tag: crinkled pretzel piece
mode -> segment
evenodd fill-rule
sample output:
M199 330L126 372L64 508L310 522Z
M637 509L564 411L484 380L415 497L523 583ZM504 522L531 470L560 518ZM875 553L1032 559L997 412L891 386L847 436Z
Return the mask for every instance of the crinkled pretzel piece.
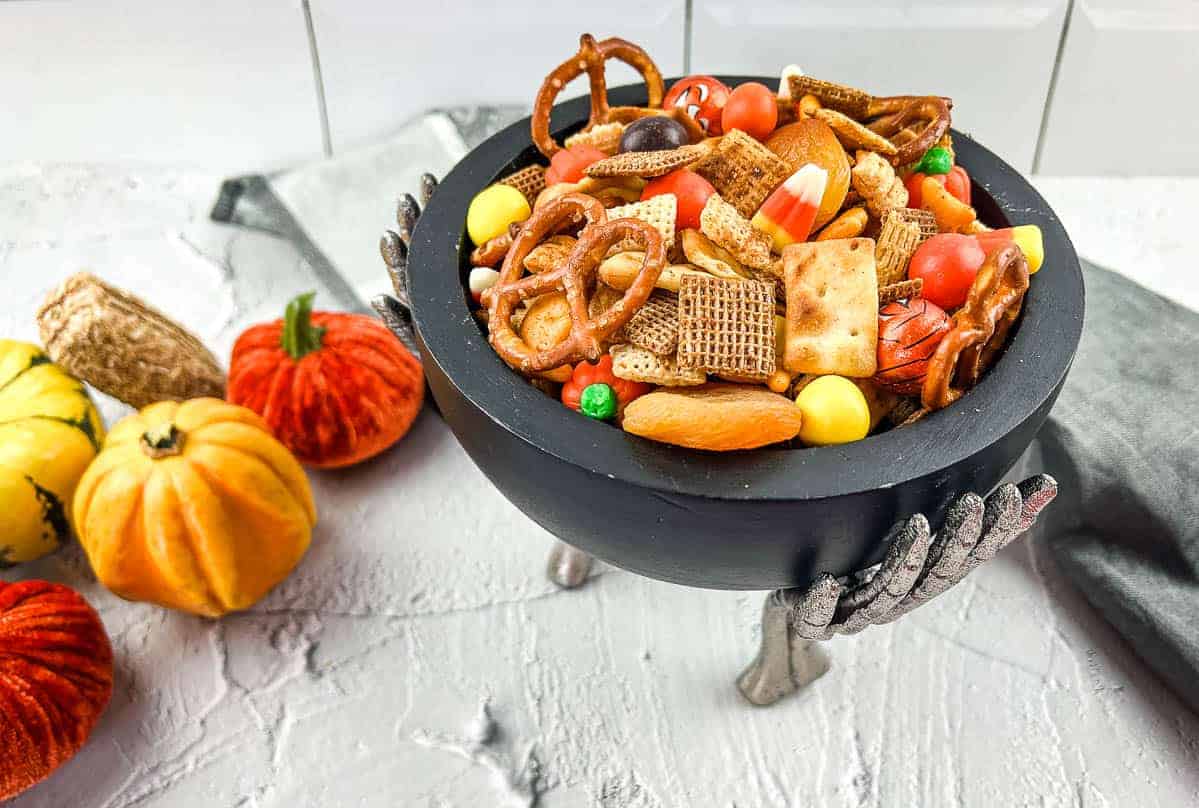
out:
M666 248L660 234L648 223L628 218L609 221L601 203L587 195L564 194L533 213L521 228L503 263L497 283L481 296L488 311L489 342L504 361L519 372L529 375L584 360L596 361L603 353L603 345L647 300L666 262ZM511 318L519 302L553 291L566 292L572 324L570 334L563 342L545 351L535 351L521 339L512 327ZM588 292L593 278L609 247L631 237L645 250L640 270L621 298L596 318L588 316ZM540 243L565 223L581 217L587 222L571 252L556 269L523 278L525 257Z
M929 410L941 409L955 402L976 383L995 358L1020 312L1024 296L1029 286L1029 270L1027 260L1018 246L1010 243L988 255L978 272L968 294L966 302L952 317L950 330L945 333L928 365L928 371L921 393L922 405Z
M797 99L806 93L814 95L829 111L816 111L815 115L830 125L842 140L849 139L854 148L868 148L888 156L893 165L904 165L918 161L927 150L939 142L950 127L952 100L946 97L907 95L876 97L855 88L804 76L789 76L790 94Z
M896 144L896 153L890 158L893 165L903 165L920 160L924 153L939 142L949 128L951 103L948 99L936 96L894 96L875 100L869 109L872 115L883 115L867 125L870 130L889 139ZM897 135L910 131L901 144Z

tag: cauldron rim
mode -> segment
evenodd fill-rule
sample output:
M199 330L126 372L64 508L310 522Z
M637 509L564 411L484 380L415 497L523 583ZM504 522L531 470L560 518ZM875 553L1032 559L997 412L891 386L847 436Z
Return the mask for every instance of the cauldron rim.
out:
M464 223L469 200L487 185L536 159L545 162L530 144L528 117L509 125L474 149L443 179L417 225L411 241L409 288L415 324L426 362L433 362L457 392L498 426L542 452L595 474L663 493L713 499L774 501L819 500L896 487L970 461L1029 421L1058 390L1071 364L1081 335L1085 298L1081 267L1069 236L1046 201L1019 172L967 135L953 129L956 156L973 178L976 207L989 209L994 224L1037 224L1046 243L1044 267L1034 276L1021 319L1001 357L975 388L953 405L912 424L845 445L802 449L767 448L725 453L704 452L656 443L578 415L527 383L494 353L471 312L465 284L470 246ZM576 128L587 118L588 98L584 95L555 105L550 125L557 138ZM613 105L644 103L644 84L631 84L609 89ZM765 77L718 76L731 87L747 81L773 82Z

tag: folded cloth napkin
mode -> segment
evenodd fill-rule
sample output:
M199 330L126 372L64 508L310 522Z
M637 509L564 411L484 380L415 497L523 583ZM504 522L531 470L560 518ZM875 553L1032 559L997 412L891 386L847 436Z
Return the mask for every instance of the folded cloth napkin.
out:
M1199 315L1104 269L1083 262L1087 293L1086 325L1072 371L1047 424L1038 437L1044 470L1059 479L1060 497L1043 515L1043 531L1056 562L1095 608L1122 634L1138 655L1198 713L1199 704L1199 442Z

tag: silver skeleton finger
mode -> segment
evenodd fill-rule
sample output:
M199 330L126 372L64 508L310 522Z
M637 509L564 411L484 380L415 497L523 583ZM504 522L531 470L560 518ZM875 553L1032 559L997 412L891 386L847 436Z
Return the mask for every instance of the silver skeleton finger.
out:
M895 531L884 560L875 573L869 580L843 594L829 628L836 633L853 634L880 620L907 596L924 568L932 538L928 520L921 514L916 514Z

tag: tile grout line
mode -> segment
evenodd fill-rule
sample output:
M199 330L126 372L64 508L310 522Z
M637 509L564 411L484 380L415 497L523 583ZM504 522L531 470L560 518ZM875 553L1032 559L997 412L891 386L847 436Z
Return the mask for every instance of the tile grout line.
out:
M691 69L693 22L693 6L694 0L685 0L683 34L684 38L683 47L683 75L690 75Z
M332 157L333 153L324 84L313 20L309 0L300 0L304 16L313 71L313 75L320 120L323 152L325 157Z
M1039 173L1048 126L1050 113L1056 90L1074 6L1074 0L1068 0L1061 32L1045 100L1031 171L1032 175Z

